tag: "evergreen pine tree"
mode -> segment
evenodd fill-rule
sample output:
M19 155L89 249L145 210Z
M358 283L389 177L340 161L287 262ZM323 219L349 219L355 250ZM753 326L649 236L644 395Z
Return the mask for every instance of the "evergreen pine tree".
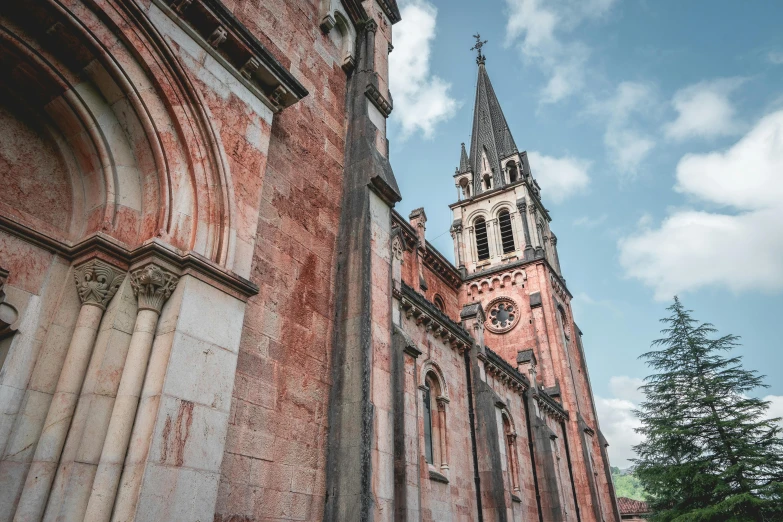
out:
M670 316L661 320L667 326L662 331L664 337L653 342L652 350L641 356L656 373L647 377L642 389L647 396L637 413L643 425L637 430L646 440L633 448L637 454L635 473L648 494L648 502L654 513L651 521L783 521L783 442L778 419L767 419L765 415L769 403L747 395L764 385L761 376L742 367L741 358L726 354L737 345L738 337L731 335L718 337L712 324L699 324L675 297Z

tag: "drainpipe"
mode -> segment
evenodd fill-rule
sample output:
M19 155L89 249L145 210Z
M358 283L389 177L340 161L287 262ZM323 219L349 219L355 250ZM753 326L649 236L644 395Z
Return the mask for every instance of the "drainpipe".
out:
M467 349L464 353L464 357L466 373L468 406L470 427L474 470L474 480L476 492L476 496L478 515L478 521L483 522L483 510L481 500L481 492L477 448L475 422L475 418L473 403L473 390L471 374L471 359Z
M574 481L571 461L570 456L570 452L566 427L565 422L562 420L560 424L563 434L565 449L567 460L570 481L572 486L572 491L575 504L576 513L577 517L577 521L580 522L580 511L578 499L575 485Z
M531 461L534 484L537 507L538 512L539 522L544 522L539 488L536 465L531 421L530 414L530 410L528 402L529 398L529 391L527 391L524 403L529 449L529 453Z

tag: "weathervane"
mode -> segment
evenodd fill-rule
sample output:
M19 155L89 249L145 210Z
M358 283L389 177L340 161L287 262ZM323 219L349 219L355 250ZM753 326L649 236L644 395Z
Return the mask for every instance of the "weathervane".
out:
M485 57L481 51L482 47L487 43L487 39L482 41L479 33L472 36L476 39L475 45L470 50L477 50L477 64L483 64L485 61Z

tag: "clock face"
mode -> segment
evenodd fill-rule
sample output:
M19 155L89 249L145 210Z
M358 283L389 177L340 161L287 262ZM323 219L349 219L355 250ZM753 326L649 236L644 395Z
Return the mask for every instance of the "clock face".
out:
M517 323L519 319L519 309L516 303L509 298L503 297L492 300L488 305L487 319L484 326L490 331L494 333L504 333L512 329Z

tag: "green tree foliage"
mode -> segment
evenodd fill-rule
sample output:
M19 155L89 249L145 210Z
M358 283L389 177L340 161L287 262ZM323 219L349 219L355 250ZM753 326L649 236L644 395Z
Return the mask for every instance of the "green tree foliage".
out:
M641 356L656 373L647 377L642 388L647 397L637 412L643 425L637 431L645 436L645 441L634 447L637 454L635 473L648 495L647 501L654 513L653 521L701 522L714 521L783 521L783 441L777 419L766 419L767 402L748 396L754 390L765 386L757 372L743 369L740 358L727 355L737 345L738 337L731 335L718 337L712 324L698 323L675 296L670 317L661 320L667 326L662 331L664 337L654 342L650 351Z
M636 500L645 501L647 497L643 487L638 479L632 471L622 472L618 467L611 467L612 477L617 497L624 497Z

